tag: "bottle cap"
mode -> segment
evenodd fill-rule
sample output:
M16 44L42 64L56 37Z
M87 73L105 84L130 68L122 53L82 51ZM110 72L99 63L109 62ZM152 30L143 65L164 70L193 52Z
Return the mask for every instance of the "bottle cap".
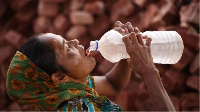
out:
M90 43L89 52L93 51L97 51L98 47L98 40L94 41L91 41Z

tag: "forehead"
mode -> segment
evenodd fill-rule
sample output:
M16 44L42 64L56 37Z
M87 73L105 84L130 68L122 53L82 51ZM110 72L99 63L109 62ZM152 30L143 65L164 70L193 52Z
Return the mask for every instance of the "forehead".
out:
M63 41L63 37L62 37L59 35L58 35L51 33L46 33L41 35L38 37L38 38L42 40L55 40L63 42L61 41Z

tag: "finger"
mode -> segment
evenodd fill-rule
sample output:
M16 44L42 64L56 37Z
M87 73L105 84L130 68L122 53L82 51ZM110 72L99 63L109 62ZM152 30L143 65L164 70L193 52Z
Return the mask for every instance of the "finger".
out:
M152 39L148 37L146 39L146 44L145 45L149 47L151 44Z
M114 30L118 31L120 33L125 33L125 30L120 27L115 27Z
M127 21L126 26L130 34L130 32L134 32L134 29L129 21L128 23Z
M135 41L132 37L129 37L129 38L132 42ZM130 36L131 31L129 34Z
M123 28L125 31L125 33L129 33L129 32L126 26L124 24L120 27Z
M141 37L144 39L147 39L148 37L146 35Z
M139 45L136 35L134 32L131 32L128 36L132 42L132 44L137 45Z
M118 22L115 22L115 27L121 27L123 25L120 21L116 21Z
M141 46L145 46L144 45L143 39L141 34L137 34L136 36L138 40L138 42Z
M127 35L122 38L124 43L125 43L126 49L131 47L132 45L132 43L128 36Z
M140 32L140 30L136 27L134 27L134 32L137 34L141 33Z

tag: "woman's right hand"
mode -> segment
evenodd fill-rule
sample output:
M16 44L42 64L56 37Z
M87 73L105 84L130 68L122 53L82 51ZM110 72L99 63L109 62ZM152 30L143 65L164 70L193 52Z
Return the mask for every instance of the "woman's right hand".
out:
M131 58L127 59L129 66L137 73L143 77L144 77L148 74L152 72L158 71L157 70L153 62L153 60L150 49L151 42L151 38L150 38L146 36L142 36L141 34L137 34L133 32L131 32L131 33L123 37L123 40L125 44L126 48L127 51L130 57ZM144 45L143 39L146 39L146 43Z

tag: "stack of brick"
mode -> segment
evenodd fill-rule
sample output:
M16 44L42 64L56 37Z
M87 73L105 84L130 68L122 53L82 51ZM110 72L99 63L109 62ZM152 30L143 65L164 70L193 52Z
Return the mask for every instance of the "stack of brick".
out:
M85 48L89 47L89 42L92 40L97 40L107 31L113 28L115 22L118 20L124 23L126 22L130 22L142 31L174 30L180 34L184 43L184 49L182 57L178 63L170 65L155 64L160 73L163 84L171 99L177 111L199 111L199 46L199 0L172 0L170 1L156 0L93 0L35 0L31 1L23 0L18 1L14 0L9 0L7 1L0 1L0 71L0 100L1 98L0 110L9 111L13 110L22 111L34 110L33 108L26 105L22 105L15 102L8 98L5 85L6 73L11 60L18 48L29 39L32 35L36 34L49 32L61 35L64 38L68 40L74 39L78 39ZM110 97L111 100L123 106L127 111L149 111L153 110L153 106L145 85L144 84L141 77L137 74L133 72L130 81L125 89L118 95ZM92 71L91 75L105 75L114 65L103 58L99 52L93 54L94 57L97 63L96 68Z

